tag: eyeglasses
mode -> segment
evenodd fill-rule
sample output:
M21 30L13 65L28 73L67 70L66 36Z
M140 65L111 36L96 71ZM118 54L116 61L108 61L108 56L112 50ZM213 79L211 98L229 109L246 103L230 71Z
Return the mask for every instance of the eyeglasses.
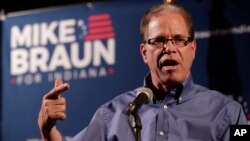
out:
M189 43L193 41L194 40L190 37L174 37L170 39L168 39L164 37L158 37L156 38L148 39L147 43L150 45L157 47L164 47L165 43L167 46L168 41L171 41L173 45L175 45L177 47L184 47L188 45Z

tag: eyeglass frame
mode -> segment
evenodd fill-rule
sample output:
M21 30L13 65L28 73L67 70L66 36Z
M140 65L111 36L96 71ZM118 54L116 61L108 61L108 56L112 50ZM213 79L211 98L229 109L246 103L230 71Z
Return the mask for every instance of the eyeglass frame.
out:
M181 48L186 46L195 39L191 38L193 37L179 37L167 38L161 36L159 37L149 39L143 43L146 43L152 46L154 46L158 48L158 47L160 48L161 46L161 48L165 46L163 45L167 45L170 40L172 44L177 47ZM162 40L158 41L158 44L154 42L150 42L153 40L156 40L157 39L159 40L160 39ZM178 42L178 39L185 39L187 40L183 40L181 43L181 44L176 42Z

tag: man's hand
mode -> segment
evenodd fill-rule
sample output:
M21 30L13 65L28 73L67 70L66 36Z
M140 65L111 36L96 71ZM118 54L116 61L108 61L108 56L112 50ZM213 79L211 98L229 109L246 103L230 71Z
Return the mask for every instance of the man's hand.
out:
M53 89L43 97L41 108L39 113L38 122L39 127L42 135L42 138L44 141L49 140L58 140L58 137L60 137L61 139L59 131L55 127L57 119L58 120L62 120L66 119L66 112L65 114L66 108L66 102L65 98L61 97L62 92L63 92L69 89L69 84L67 83L63 83L62 80L57 79L55 82L55 85Z

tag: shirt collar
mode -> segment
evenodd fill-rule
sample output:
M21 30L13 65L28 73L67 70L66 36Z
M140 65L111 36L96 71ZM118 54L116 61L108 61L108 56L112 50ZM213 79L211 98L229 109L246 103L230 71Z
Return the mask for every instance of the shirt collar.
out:
M191 74L192 73L190 73L186 80L181 84L170 90L170 92L167 96L166 99L169 99L170 101L174 101L178 104L182 99L186 97L191 89L191 88L193 85L193 80ZM153 92L154 94L157 91L155 87L154 87L152 82L151 75L149 72L145 77L144 80L144 86L150 88ZM157 101L155 98L154 101Z

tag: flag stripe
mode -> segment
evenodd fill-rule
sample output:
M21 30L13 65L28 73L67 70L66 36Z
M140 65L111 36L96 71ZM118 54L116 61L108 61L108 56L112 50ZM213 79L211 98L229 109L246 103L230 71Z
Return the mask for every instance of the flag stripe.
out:
M112 32L110 33L98 34L94 34L85 36L85 40L91 40L100 39L104 39L112 37L116 36L114 35L116 34Z
M111 26L107 26L107 27L96 28L92 28L88 30L89 35L90 34L93 34L107 32L113 32L113 28Z
M89 28L97 27L106 26L111 26L111 21L107 20L103 21L97 22L90 22L89 24Z
M98 15L90 16L89 19L90 22L94 21L103 20L109 20L110 19L110 15L108 14L102 14Z

